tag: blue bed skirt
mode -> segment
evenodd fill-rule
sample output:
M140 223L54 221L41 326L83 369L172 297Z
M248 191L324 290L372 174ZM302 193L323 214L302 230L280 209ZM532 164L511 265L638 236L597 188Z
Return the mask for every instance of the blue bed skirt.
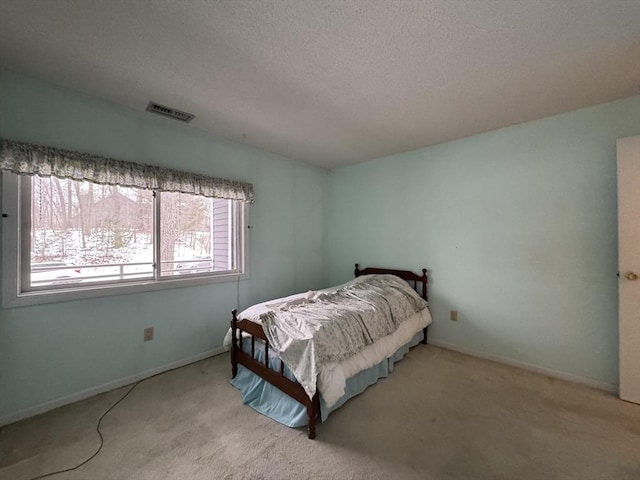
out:
M244 403L260 413L280 423L290 427L299 427L306 426L308 422L306 407L284 393L243 366L238 364L238 374L231 380L231 384L240 390ZM387 377L393 370L395 363L403 359L409 350L423 339L423 332L419 331L412 340L397 350L395 354L376 365L353 376L346 381L345 394L339 399L335 405L329 408L320 395L320 402L321 420L325 421L331 412L338 408L351 398L361 393L368 387L376 383L378 379ZM256 350L256 360L264 361L264 350ZM295 380L290 371L285 368L285 376ZM279 361L272 360L279 367Z

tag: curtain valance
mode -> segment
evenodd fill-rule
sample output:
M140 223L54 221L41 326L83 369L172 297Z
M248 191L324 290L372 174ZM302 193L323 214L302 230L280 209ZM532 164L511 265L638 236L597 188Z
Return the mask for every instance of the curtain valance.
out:
M28 175L51 176L103 184L194 194L209 197L238 200L252 203L254 199L253 184L224 179L145 164L130 162L57 148L0 139L0 170L12 172L19 175Z

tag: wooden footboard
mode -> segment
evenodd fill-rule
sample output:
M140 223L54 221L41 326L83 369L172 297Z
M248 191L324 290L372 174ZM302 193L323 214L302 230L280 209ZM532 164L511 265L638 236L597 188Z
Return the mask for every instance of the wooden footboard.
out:
M236 308L232 312L231 328L232 332L231 361L232 367L232 378L236 377L239 364L244 366L282 391L306 407L308 419L308 438L314 439L316 435L316 424L320 413L319 396L318 392L310 400L304 389L299 383L291 380L284 375L285 364L276 356L271 360L269 355L270 347L262 326L248 320L238 320ZM263 340L265 351L264 363L255 359L256 338ZM243 333L250 336L250 352L244 352L242 339ZM278 370L272 368L277 364ZM269 361L273 360L275 365Z
M281 359L275 353L271 359L269 353L271 349L269 343L261 325L245 319L237 319L238 312L235 308L232 312L231 328L232 332L231 359L233 379L238 373L238 365L242 365L306 407L308 419L308 438L314 439L316 435L316 424L320 416L320 407L319 396L317 392L310 400L304 389L299 383L284 376L285 366ZM422 276L417 275L410 271L379 268L368 268L361 271L356 263L355 268L355 276L370 274L393 274L413 284L414 288L427 300L427 270L422 268ZM265 351L264 361L259 361L255 359L256 347L256 338L263 342ZM250 338L250 347L245 348L242 341L243 335ZM427 343L427 326L424 331L423 345ZM420 283L421 289L417 289Z

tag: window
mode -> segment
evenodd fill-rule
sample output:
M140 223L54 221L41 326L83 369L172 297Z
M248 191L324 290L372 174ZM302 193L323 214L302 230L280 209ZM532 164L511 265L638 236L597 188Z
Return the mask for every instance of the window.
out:
M114 185L102 185L83 181L34 175L22 176L3 172L3 213L7 213L3 226L3 285L5 306L16 306L120 293L234 280L246 273L245 203L238 200L229 200L175 192L164 192Z

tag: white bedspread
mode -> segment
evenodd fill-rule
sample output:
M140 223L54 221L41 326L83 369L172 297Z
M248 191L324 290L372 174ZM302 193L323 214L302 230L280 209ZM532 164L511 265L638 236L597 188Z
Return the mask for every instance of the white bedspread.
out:
M379 363L389 357L402 346L407 343L421 330L430 324L432 320L428 308L424 308L415 313L406 315L407 318L397 322L396 328L387 335L377 338L375 342L368 345L362 345L356 352L343 358L336 357L337 361L326 361L317 365L317 388L329 408L344 394L347 379L356 374ZM327 293L332 294L354 283L353 281L343 285L315 292L311 291L255 305L240 313L238 318L247 319L261 324L263 319L268 318L277 312L301 305L307 304L311 300L316 299ZM305 389L311 398L316 387L316 376L314 376L311 390L308 380ZM230 330L225 338L224 345L229 346L231 342ZM362 282L361 278L355 282ZM291 369L296 373L295 368Z

